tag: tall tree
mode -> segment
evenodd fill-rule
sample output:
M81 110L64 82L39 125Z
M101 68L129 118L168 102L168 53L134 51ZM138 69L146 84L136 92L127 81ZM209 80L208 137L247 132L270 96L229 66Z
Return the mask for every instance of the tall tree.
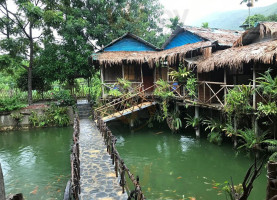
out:
M0 0L0 11L2 15L0 19L0 32L7 37L4 38L6 39L2 39L0 45L2 53L1 57L6 59L4 60L11 60L27 70L28 72L28 103L31 104L32 102L32 70L34 66L34 61L36 53L39 48L39 41L44 31L38 30L44 26L44 15L47 14L49 19L49 13L45 12L48 8L47 4L52 2L48 2L41 0L16 0L9 2L5 0ZM39 35L34 33L39 32Z
M86 7L86 18L89 23L87 24L89 25L87 31L92 40L97 40L97 45L101 46L109 43L116 38L121 36L127 32L131 32L156 45L160 42L160 35L162 38L162 30L161 26L163 23L162 17L163 13L162 5L160 4L158 0L137 0L133 1L127 0L119 0L111 1L105 0L101 1L95 0L88 0Z
M177 15L176 17L172 18L169 19L170 22L171 23L166 26L172 31L174 31L179 27L185 26L184 25L181 21L180 23L180 19Z

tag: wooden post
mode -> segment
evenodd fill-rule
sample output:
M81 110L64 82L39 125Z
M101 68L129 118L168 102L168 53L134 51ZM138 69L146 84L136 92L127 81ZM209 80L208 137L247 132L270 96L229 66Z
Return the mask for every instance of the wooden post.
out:
M238 118L234 117L234 129L235 135L237 133L237 119ZM234 148L238 147L237 146L237 136L236 135L233 136L234 142Z
M256 90L255 92L256 86L256 62L253 66L253 87L254 91L253 96L253 109L256 110Z
M143 91L145 89L144 86L143 74L142 65L140 67L141 71L140 69L141 73L141 81L143 85L143 89L142 87Z
M102 92L102 98L104 98L105 91L103 90L105 89L104 84L104 76L103 71L104 73L103 66L101 66L101 78Z
M200 138L200 128L198 124L196 128L195 126L196 136L198 138ZM195 118L199 118L199 106L195 106Z
M225 67L224 70L224 105L226 105L226 101L227 89L226 87L227 83L227 71Z
M130 128L133 128L134 126L134 119L130 119Z
M122 65L122 78L125 79L125 78L124 75L125 77L124 70L124 65Z
M1 166L1 163L0 166L0 200L5 200L6 199L5 192L4 181L3 174Z

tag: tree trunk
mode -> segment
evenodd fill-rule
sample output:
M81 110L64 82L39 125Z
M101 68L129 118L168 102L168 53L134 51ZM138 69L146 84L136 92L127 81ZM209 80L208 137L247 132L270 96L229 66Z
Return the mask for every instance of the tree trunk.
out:
M2 171L1 164L0 165L0 200L5 200L5 193L4 180Z
M267 189L266 200L268 200L277 195L277 178L276 180L277 172L277 163L275 162L268 162L267 168L267 172L268 182Z
M31 105L32 103L32 71L34 59L34 46L32 34L32 22L30 22L29 32L30 34L29 40L30 42L30 59L28 71L28 104Z

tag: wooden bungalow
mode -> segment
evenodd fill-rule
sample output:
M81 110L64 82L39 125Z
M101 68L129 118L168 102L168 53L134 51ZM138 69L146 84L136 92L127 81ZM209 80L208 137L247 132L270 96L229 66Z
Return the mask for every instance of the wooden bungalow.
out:
M142 87L147 88L152 86L154 81L153 71L146 62L148 57L156 52L161 51L158 48L137 36L131 33L127 33L119 38L115 40L103 48L97 53L92 55L92 62L95 66L100 68L101 72L101 76L103 96L105 95L106 89L111 89L116 82L118 78L123 78L130 81L133 87Z
M220 109L224 106L225 102L224 95L228 93L229 89L231 89L236 85L251 84L254 89L256 86L256 78L270 68L275 71L272 72L276 74L277 38L277 22L265 22L259 24L254 28L247 31L234 43L233 47L222 51L215 52L208 58L198 61L197 66L198 77L202 77L199 80L199 92L206 95L199 94L199 102L207 105L216 106ZM262 101L263 97L258 93L253 95L253 107L256 108L257 102Z
M169 38L163 46L164 50L161 50L142 39L130 33L124 35L103 48L100 52L91 56L93 64L101 69L101 78L103 86L103 92L105 88L110 88L114 85L118 78L123 78L131 81L134 87L140 85L145 89L154 85L157 80L162 79L171 82L169 75L170 68L177 70L179 65L182 63L191 64L197 59L202 56L207 57L213 52L231 47L232 43L239 38L239 33L234 31L230 31L215 29L205 29L199 28L187 27L185 28L178 28Z

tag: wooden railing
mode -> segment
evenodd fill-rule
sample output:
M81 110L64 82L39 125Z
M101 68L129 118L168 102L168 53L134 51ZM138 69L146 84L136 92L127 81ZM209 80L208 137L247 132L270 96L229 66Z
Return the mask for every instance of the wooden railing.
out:
M71 151L72 152L70 157L71 163L71 178L68 182L66 187L64 196L64 200L70 200L72 196L74 200L79 200L80 198L79 196L81 191L80 186L80 165L79 154L80 156L79 149L79 143L80 127L78 114L76 113L75 115L73 129L74 129L73 134L73 143Z
M151 102L154 100L152 99L147 97L145 93L150 90L154 87L154 85L144 90L143 89L143 85L141 85L136 88L135 91L137 92L133 93L128 93L116 99L115 99L108 103L96 109L95 110L96 113L103 118L104 117L109 116L113 114L118 113L125 110L129 108L133 108L138 105L144 102Z
M129 92L135 92L139 89L143 89L141 90L145 89L142 87L144 87L142 82L131 82L131 86L130 89L133 90ZM108 91L113 89L118 86L118 82L109 82L111 83L105 82L107 83L102 83L102 87L103 86L105 87L102 89L106 90L104 89L108 90Z
M105 144L107 147L107 151L111 157L112 161L112 164L116 167L114 168L116 177L120 177L120 185L122 188L122 193L124 193L127 191L129 195L128 199L132 199L133 198L137 200L142 200L146 199L142 191L139 181L139 176L135 177L130 171L127 167L123 160L116 149L116 141L117 141L116 137L115 137L102 119L101 116L97 115L97 112L94 112L94 118L97 122L97 126L99 130L103 137ZM134 187L133 191L128 188L126 177L127 179L128 177L131 181ZM127 173L127 177L126 176L126 172Z

